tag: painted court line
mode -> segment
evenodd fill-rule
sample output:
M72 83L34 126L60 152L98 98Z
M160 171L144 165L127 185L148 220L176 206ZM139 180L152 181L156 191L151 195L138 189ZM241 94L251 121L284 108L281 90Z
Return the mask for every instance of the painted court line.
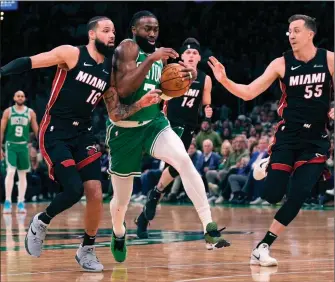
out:
M178 280L174 282L184 282L197 281L212 280L226 278L248 277L252 276L251 275L249 272L249 274L244 274L225 276L206 277L204 277L200 278L183 280ZM320 273L333 273L333 271L327 270L319 270L315 271L311 271L291 272L279 272L271 274L274 276L277 275L299 274L304 274L309 273L307 274Z
M243 264L249 265L249 262L234 262L230 263L223 262L219 263L211 263L203 264L205 263L197 264L184 264L168 265L146 266L140 266L123 267L126 269L141 269L162 268L169 268L167 269L174 268L181 268L186 267L203 266L226 265L245 265ZM59 270L54 271L30 272L15 273L5 274L1 274L1 277L6 276L15 276L32 275L49 274L58 273L62 273L77 272L76 270ZM287 260L279 261L279 263L304 262L317 262L330 261L334 261L334 259L311 259L309 260ZM113 268L106 268L108 269L104 269L104 271L112 271L115 269ZM193 281L191 280L185 280L188 281ZM202 278L200 279L204 279L206 278ZM118 265L120 264L115 264ZM77 271L79 272L80 270ZM332 272L334 271L329 271ZM196 281L198 280L193 280Z

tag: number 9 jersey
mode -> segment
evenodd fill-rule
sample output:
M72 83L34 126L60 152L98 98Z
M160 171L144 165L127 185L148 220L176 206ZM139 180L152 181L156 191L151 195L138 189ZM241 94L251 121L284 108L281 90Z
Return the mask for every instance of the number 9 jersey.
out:
M31 115L30 117L31 109L27 107L24 107L24 111L22 112L21 113L15 110L15 105L8 109L10 109L9 117L7 127L6 126L5 138L6 142L23 143L25 143L29 141L29 134Z

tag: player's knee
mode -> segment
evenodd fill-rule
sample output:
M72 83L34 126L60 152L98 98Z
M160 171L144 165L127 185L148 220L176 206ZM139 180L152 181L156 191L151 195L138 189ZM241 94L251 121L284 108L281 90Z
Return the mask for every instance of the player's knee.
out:
M174 178L178 176L179 175L178 171L174 168L175 167L169 166L168 170L172 178L173 177Z
M87 201L96 202L102 202L102 191L101 182L97 180L89 180L91 181L86 181L84 184L84 189Z
M6 174L6 176L10 178L14 178L16 170L16 168L14 167L10 167L10 165L7 169Z
M79 175L79 174L74 165L67 166L67 167L60 163L59 163L54 166L56 179L58 181L63 188L63 193L67 194L66 200L68 205L72 205L78 202L81 198L83 196L84 190L83 184Z
M287 187L290 174L288 172L280 170L274 170L270 168L268 171L268 174L265 180L264 187L265 185L265 187L261 196L262 198L271 204L275 204L281 201L287 191Z
M298 214L303 204L303 202L301 200L297 199L293 199L291 198L286 201L283 206L279 209L274 218L279 222L285 226L288 226L290 222L294 221L293 220Z

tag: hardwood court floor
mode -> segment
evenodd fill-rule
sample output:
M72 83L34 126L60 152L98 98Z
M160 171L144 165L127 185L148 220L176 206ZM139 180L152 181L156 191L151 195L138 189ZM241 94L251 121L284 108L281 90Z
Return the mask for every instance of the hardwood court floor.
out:
M28 213L26 217L17 215L14 208L13 215L1 216L1 281L78 281L88 282L109 281L233 281L283 282L290 281L309 282L334 281L334 210L303 210L289 228L272 247L272 255L279 260L279 268L250 267L249 258L251 250L266 232L274 214L274 209L257 207L251 208L212 207L213 219L218 222L219 227L227 226L226 237L233 244L229 248L207 252L202 236L200 222L192 206L161 206L156 220L151 223L152 236L151 240L140 240L135 238L135 225L132 220L142 210L140 205L129 207L126 220L129 229L128 240L128 257L125 263L121 264L115 262L109 249L110 225L109 205L104 203L104 214L98 239L97 255L105 268L104 273L86 273L81 271L74 258L78 244L81 240L77 237L83 234L83 219L84 201L53 219L45 243L45 248L40 259L28 256L24 248L24 240L26 229L33 215L44 208L46 204L27 204Z

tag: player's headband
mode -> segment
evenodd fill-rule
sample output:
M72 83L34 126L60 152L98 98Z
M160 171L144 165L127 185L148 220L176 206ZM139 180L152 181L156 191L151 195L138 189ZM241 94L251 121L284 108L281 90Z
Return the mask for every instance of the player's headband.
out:
M199 53L200 55L200 46L194 43L190 43L190 44L183 45L180 49L180 54L183 54L186 50L191 49L196 49Z

